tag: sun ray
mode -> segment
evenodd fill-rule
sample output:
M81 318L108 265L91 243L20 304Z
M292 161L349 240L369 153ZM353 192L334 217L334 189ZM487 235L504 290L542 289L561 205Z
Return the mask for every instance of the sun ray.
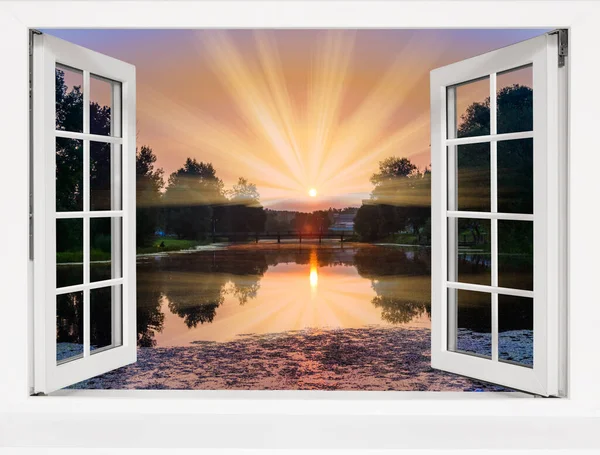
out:
M268 32L262 31L255 31L254 36L258 51L260 61L267 80L267 84L273 97L279 115L283 124L288 141L296 157L296 163L303 176L303 180L306 181L306 175L305 164L301 152L300 147L296 139L296 134L294 127L298 121L298 115L295 115L295 109L292 103L284 78L277 47L275 42L270 36Z
M308 105L308 120L311 126L308 130L309 140L308 148L309 174L310 183L316 182L328 146L331 140L331 133L337 123L343 97L346 88L345 83L351 58L355 36L355 31L326 31L323 40L319 42L309 76Z
M278 118L276 105L269 92L266 82L263 77L254 76L250 70L245 64L242 56L224 32L212 33L206 43L206 49L212 57L212 67L224 83L230 94L232 99L246 120L270 145L272 150L287 168L290 174L299 184L303 185L302 177L297 175L298 168L293 147L289 142L284 132L284 127L275 120Z
M428 66L422 64L426 50L428 61L437 62L447 50L447 43L422 39L422 35L414 32L407 36L395 57L379 76L371 79L372 85L350 112L345 106L353 88L352 71L360 62L357 40L360 31L318 31L307 43L312 51L305 70L306 88L305 93L299 92L298 84L292 86L285 71L290 58L282 53L277 33L270 31L247 32L245 41L226 31L197 32L194 43L199 56L207 62L228 96L229 108L247 127L241 128L227 119L218 119L193 105L169 104L167 97L149 88L145 88L148 111L164 112L166 107L171 115L167 129L176 131L180 145L177 153L189 146L191 157L199 147L209 157L217 155L239 164L238 174L251 176L252 181L257 184L264 205L269 206L296 201L306 201L309 188L318 189L320 203L325 205L327 200L352 200L350 196L368 194L372 189L368 178L376 170L377 162L388 156L422 157L427 153L429 117L421 112L411 118L415 96L428 82ZM187 131L177 126L191 123L196 127ZM306 112L297 97L306 99ZM233 169L227 169L226 178L238 178L231 175ZM156 118L157 129L162 128Z

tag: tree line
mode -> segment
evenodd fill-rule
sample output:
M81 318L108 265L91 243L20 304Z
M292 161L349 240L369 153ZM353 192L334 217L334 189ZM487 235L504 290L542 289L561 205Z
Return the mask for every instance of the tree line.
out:
M363 202L355 217L355 230L362 240L372 241L387 238L403 231L429 238L431 230L430 206L431 202L431 171L429 167L421 171L407 158L390 157L380 162L378 171L371 178L373 189L369 199ZM497 212L533 214L533 139L498 141L497 146ZM456 146L456 206L449 209L464 211L491 211L490 144L486 142ZM497 133L528 131L533 130L533 92L530 87L516 84L499 89L497 96ZM480 102L475 102L468 106L456 126L456 137L482 136L490 134L490 101L489 97ZM531 252L533 247L531 223L506 221L498 224L499 240L505 252L512 251ZM489 241L489 228L484 220L458 218L458 235L475 244L484 244Z
M256 185L241 176L231 189L226 189L212 164L190 158L165 181L163 170L156 167L156 156L149 146L144 145L137 150L136 164L137 224L137 245L142 246L153 243L156 231L161 230L182 239L201 240L222 232L246 233L289 230L315 232L328 230L341 213L355 214L354 230L361 241L379 240L404 231L427 238L430 234L431 170L427 168L420 170L406 157L390 157L380 162L378 170L371 178L373 189L368 199L358 208L320 210L308 213L266 210L261 204ZM533 156L531 139L498 142L498 211L513 213L533 213ZM457 209L490 211L490 160L489 143L457 146ZM79 211L83 209L83 146L80 140L58 138L56 144L56 210L61 211ZM499 90L497 104L498 132L532 130L532 91L529 87L514 85ZM92 210L111 209L110 143L90 142L90 205ZM83 95L79 86L67 88L63 71L56 69L56 127L63 130L82 131L83 111ZM457 128L457 137L489 134L489 98L481 102L475 102L466 109ZM82 225L70 220L61 220L61 235L57 237L57 251L68 251L82 242ZM90 130L101 135L110 135L111 108L90 102ZM110 219L99 219L91 231L92 250L103 249L110 237ZM529 227L514 223L503 223L502 230L521 244L530 245ZM471 233L476 243L485 237L485 228L480 221L460 219L459 232Z
M157 231L162 230L181 239L198 240L209 238L216 233L245 233L263 231L266 218L266 213L260 202L260 196L255 185L241 176L231 189L226 190L222 181L211 163L200 162L195 159L187 158L183 166L170 175L165 186L162 169L155 169L156 156L150 147L142 146L137 153L136 179L137 191L137 245L146 245L152 242Z

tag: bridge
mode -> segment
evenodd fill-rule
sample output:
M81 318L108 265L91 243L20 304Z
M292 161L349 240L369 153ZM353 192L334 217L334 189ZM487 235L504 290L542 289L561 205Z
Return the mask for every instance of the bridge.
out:
M255 232L254 233L246 232L212 233L212 241L215 242L218 237L225 237L232 241L241 240L253 239L257 244L259 240L273 239L280 243L282 239L297 239L301 244L303 240L313 240L318 239L319 244L324 239L339 239L342 244L354 233L350 231L326 232L312 232L290 231L284 231L272 232L266 231L261 233Z

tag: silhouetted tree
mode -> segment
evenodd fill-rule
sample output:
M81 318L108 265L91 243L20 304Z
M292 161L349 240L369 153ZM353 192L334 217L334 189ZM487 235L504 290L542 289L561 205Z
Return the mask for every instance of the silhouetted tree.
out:
M264 209L260 203L260 197L255 184L249 182L246 178L240 177L237 184L235 184L231 190L226 193L229 198L229 214L231 230L238 233L261 232L264 230L267 216Z
M391 157L379 162L379 171L371 177L371 181L375 186L371 194L370 201L366 203L358 210L355 220L355 230L363 240L373 240L385 237L410 226L416 234L428 224L430 213L430 170L420 172L415 165L406 158Z
M200 240L207 237L212 230L214 207L225 203L226 199L223 193L223 182L216 176L216 172L212 164L199 162L195 159L188 158L183 167L170 175L167 188L163 197L165 214L166 229L180 238Z
M153 240L159 225L161 205L161 190L164 185L163 172L161 168L155 169L156 156L150 147L144 145L137 152L136 159L136 238L138 246L150 244Z

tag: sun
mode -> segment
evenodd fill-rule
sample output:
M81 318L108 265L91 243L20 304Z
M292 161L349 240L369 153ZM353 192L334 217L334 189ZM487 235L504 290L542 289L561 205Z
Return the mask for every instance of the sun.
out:
M317 190L313 188L311 188L308 193L310 197L316 197L317 195Z

